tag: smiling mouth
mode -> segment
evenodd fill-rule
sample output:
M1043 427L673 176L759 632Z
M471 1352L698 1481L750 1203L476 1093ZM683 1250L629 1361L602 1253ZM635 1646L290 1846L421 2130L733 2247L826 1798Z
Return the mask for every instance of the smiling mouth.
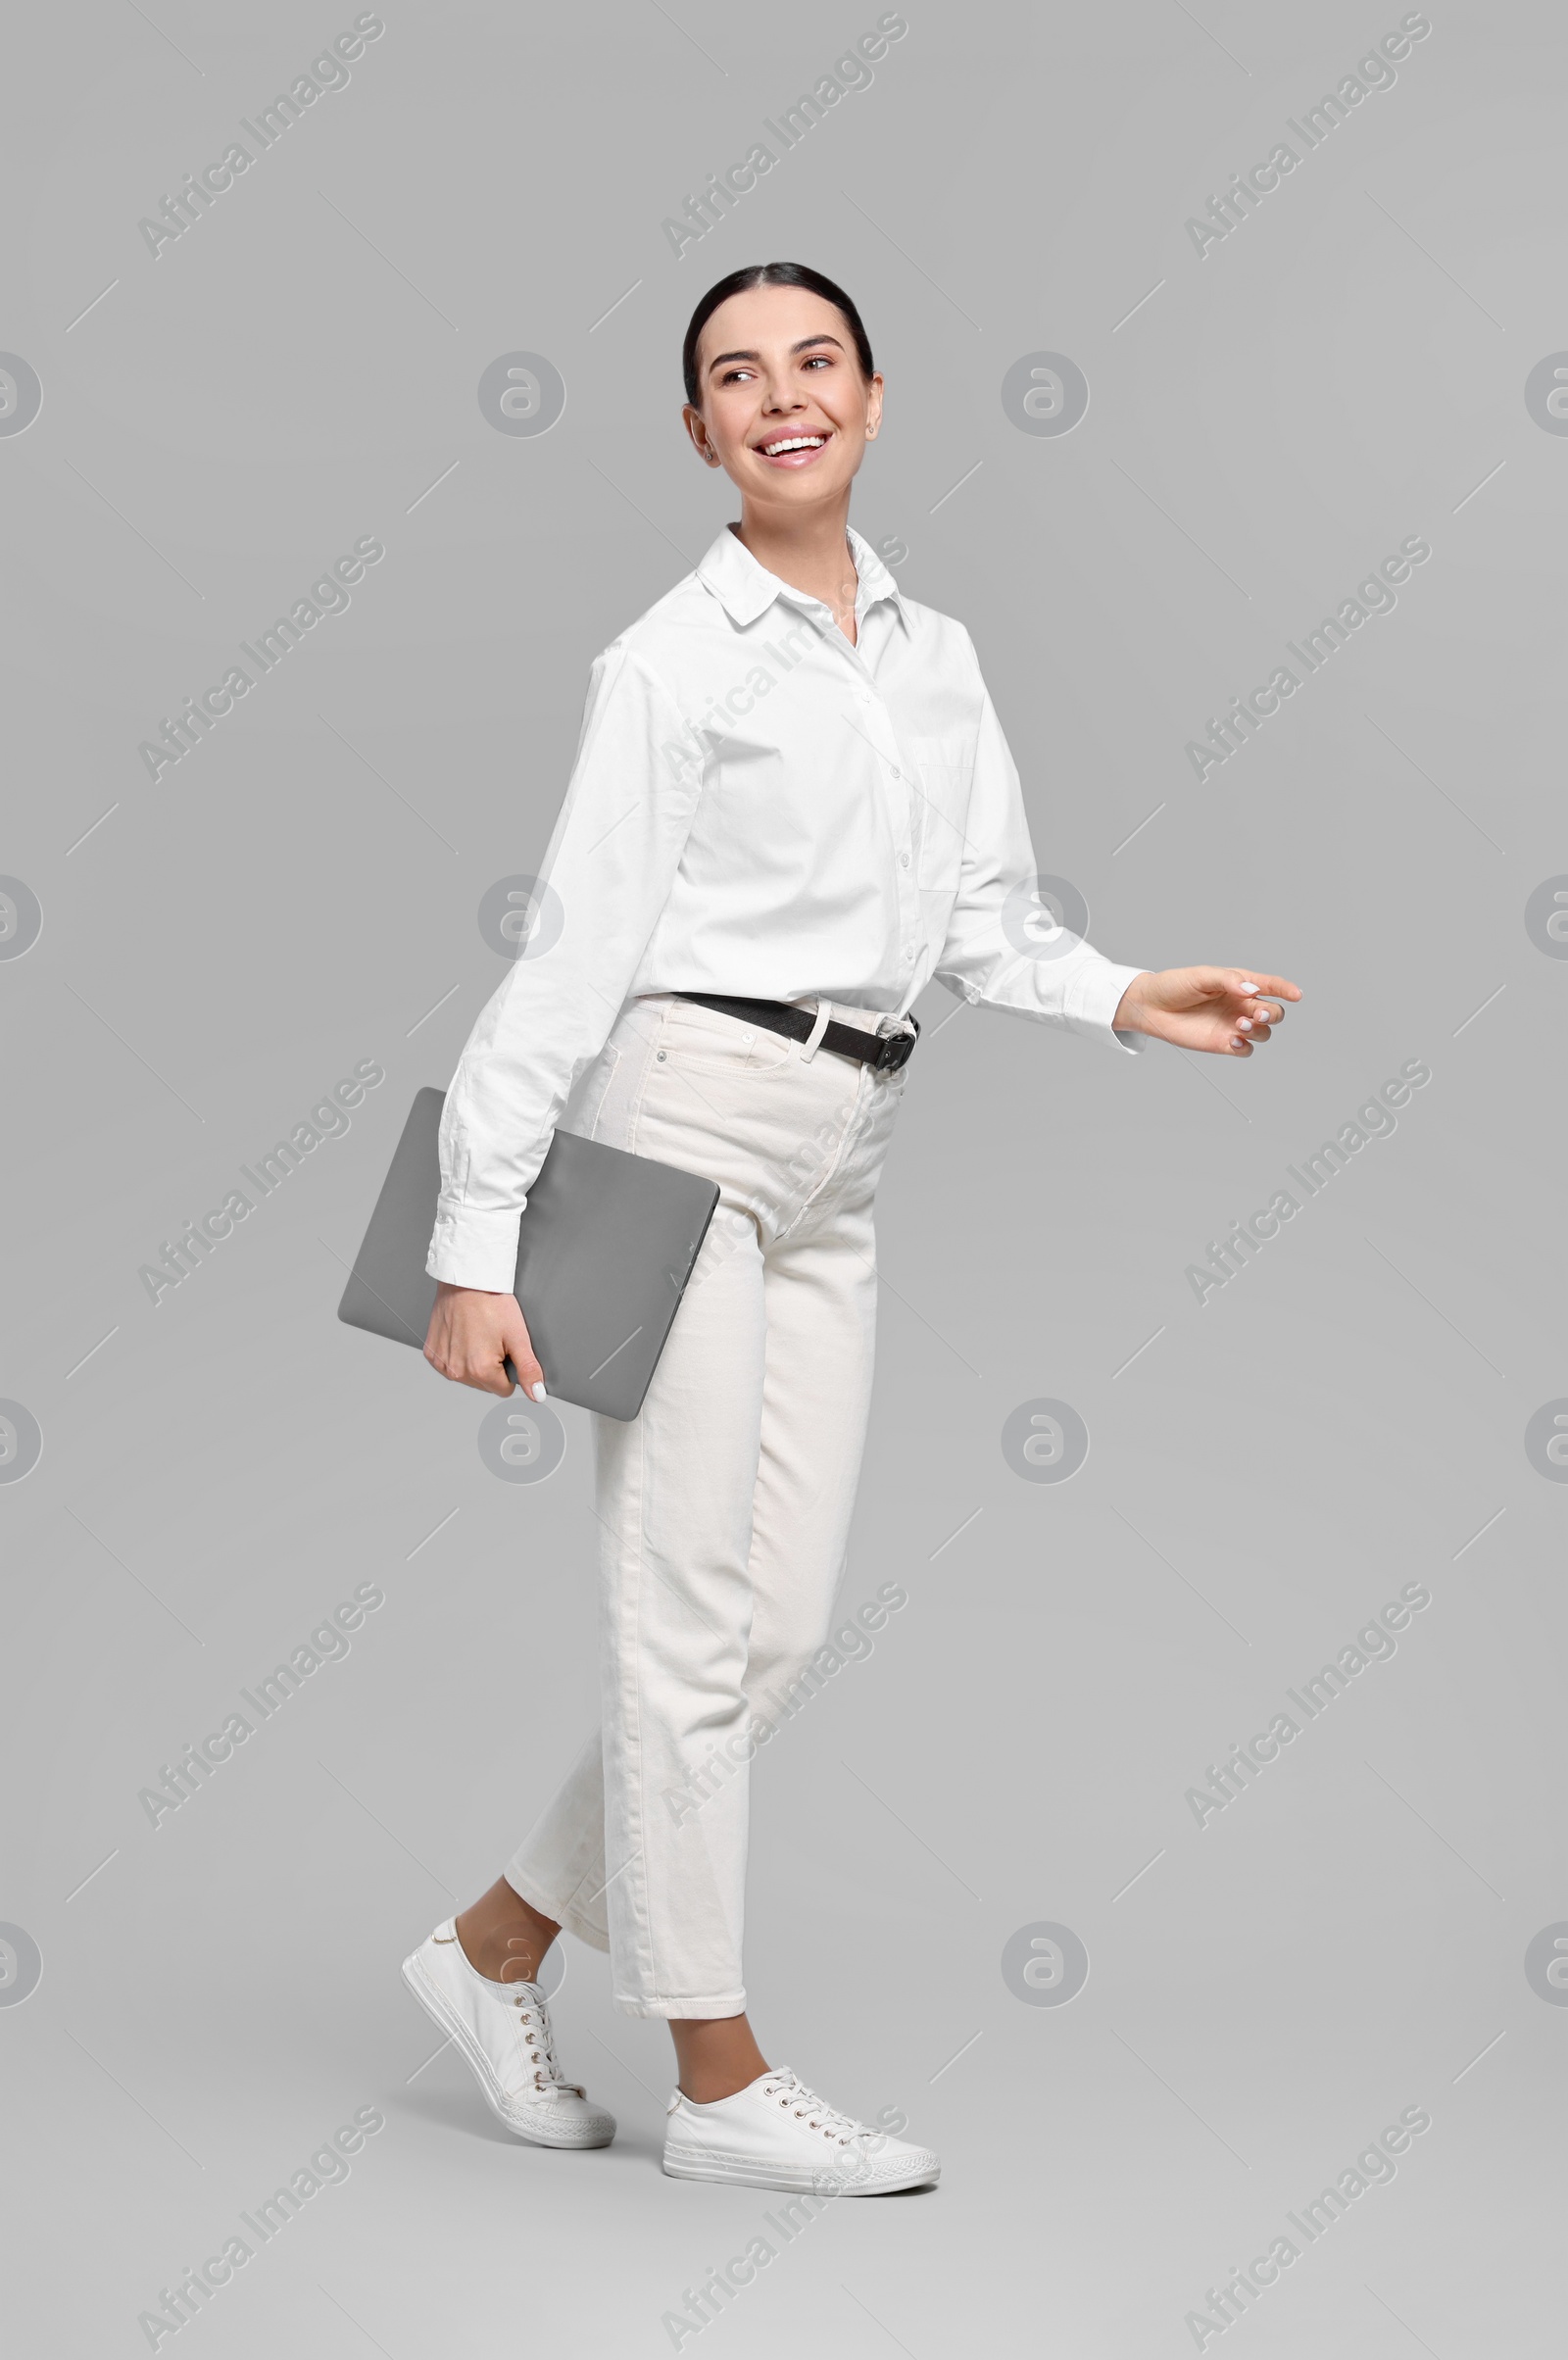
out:
M759 456L771 466L795 468L810 464L831 439L825 432L777 436L760 445L754 446Z

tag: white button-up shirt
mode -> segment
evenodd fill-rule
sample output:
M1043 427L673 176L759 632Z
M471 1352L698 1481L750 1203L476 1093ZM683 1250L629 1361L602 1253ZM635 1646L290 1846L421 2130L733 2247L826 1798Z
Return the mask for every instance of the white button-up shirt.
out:
M598 1056L625 1001L677 990L808 1004L818 997L900 1017L933 976L962 997L1020 1012L1127 1051L1143 1049L1142 1036L1112 1031L1114 1009L1140 968L1114 963L1045 917L1033 894L1036 864L1017 773L963 625L905 596L862 535L849 531L858 580L854 646L824 604L773 576L726 527L698 565L594 661L577 757L528 914L529 939L474 1026L447 1097L441 1131L442 1189L427 1268L438 1279L502 1293L514 1285L518 1216L575 1081Z

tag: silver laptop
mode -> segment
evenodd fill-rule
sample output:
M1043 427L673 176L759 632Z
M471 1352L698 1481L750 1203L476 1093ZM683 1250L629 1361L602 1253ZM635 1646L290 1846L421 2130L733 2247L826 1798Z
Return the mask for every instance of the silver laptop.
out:
M559 1130L530 1191L521 1220L514 1287L550 1395L622 1421L636 1418L720 1195L712 1180ZM440 1187L438 1137L445 1093L431 1086L417 1093L337 1311L341 1321L422 1349L438 1282L424 1271Z

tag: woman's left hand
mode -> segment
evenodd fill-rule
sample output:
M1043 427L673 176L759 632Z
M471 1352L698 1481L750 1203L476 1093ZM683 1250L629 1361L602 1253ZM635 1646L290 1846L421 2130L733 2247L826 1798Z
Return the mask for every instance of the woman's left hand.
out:
M1289 980L1244 968L1195 966L1141 973L1123 994L1112 1021L1114 1029L1139 1031L1185 1049L1234 1057L1250 1057L1255 1043L1266 1042L1284 1014L1283 1002L1300 1000L1300 989Z

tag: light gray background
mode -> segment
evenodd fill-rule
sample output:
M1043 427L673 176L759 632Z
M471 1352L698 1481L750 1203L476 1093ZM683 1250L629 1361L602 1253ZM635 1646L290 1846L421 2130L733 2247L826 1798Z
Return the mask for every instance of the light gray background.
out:
M1567 1392L1560 1246L1562 964L1526 934L1528 895L1567 867L1557 699L1568 445L1526 413L1526 374L1567 342L1561 27L1545 8L1437 0L1431 35L1234 235L1200 258L1184 225L1400 21L1400 6L908 7L906 37L713 232L676 261L660 226L877 21L878 8L387 6L384 38L157 261L136 228L358 13L102 1L13 34L3 161L10 266L0 342L38 371L42 414L0 450L5 506L6 871L38 895L42 937L0 974L5 1007L9 1274L1 1388L42 1425L42 1461L1 1496L8 1813L0 1912L40 1945L42 1983L1 2017L11 2273L6 2341L33 2357L144 2351L136 2317L362 2105L387 2128L177 2339L214 2355L669 2350L662 2314L760 2229L766 2196L662 2179L667 2036L612 2011L603 1960L573 1945L558 2010L566 2060L622 2118L612 2151L559 2156L505 2140L400 1985L401 1956L494 1876L594 1715L586 1425L546 1484L496 1481L474 1440L487 1406L332 1314L413 1091L446 1078L501 965L474 922L487 887L537 863L565 779L591 656L696 560L734 506L678 432L678 340L703 287L744 261L804 258L858 295L888 380L887 423L857 487L857 524L906 545L898 580L970 627L1025 779L1041 865L1076 882L1104 952L1140 963L1256 960L1304 987L1279 1040L1244 1066L1152 1048L1129 1060L933 995L882 1200L882 1362L844 1604L900 1580L910 1603L766 1754L757 1774L748 1983L767 2051L861 2113L898 2105L946 2159L938 2194L829 2211L695 2340L705 2354L1044 2352L1136 2360L1194 2349L1184 2315L1411 2104L1433 2128L1210 2351L1451 2360L1554 2349L1564 2014L1526 1983L1526 1943L1568 1913L1560 1826L1563 1491L1527 1460L1526 1420ZM156 1833L137 1793L364 1580L387 1596L353 1644ZM194 754L150 783L136 747L363 534L387 557ZM1200 1830L1184 1793L1410 1580L1433 1604L1244 1797ZM1236 759L1199 785L1182 749L1408 535L1433 558ZM361 1058L387 1071L352 1120L155 1310L137 1271ZM1409 1058L1432 1082L1243 1274L1200 1308L1183 1271ZM1023 1483L1001 1455L1004 1420L1035 1397L1070 1401L1092 1440L1070 1484ZM568 401L542 439L493 431L475 398L486 366L518 349L553 360ZM1041 349L1072 357L1093 398L1065 438L1018 432L999 398L1007 368ZM1022 2005L1001 1973L1004 1944L1041 1920L1075 1931L1092 1972L1068 2007Z

